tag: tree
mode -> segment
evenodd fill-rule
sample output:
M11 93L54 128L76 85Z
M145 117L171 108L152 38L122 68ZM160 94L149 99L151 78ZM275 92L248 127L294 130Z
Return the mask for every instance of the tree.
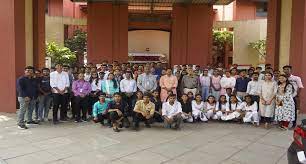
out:
M65 47L68 47L71 51L76 53L76 56L78 64L84 64L84 53L86 52L87 40L87 33L81 30L75 30L73 36L74 37L68 38L65 42Z
M46 44L46 55L51 58L52 65L56 64L57 63L65 64L70 65L74 64L76 61L76 55L73 51L72 53L69 48L65 47L61 47L54 42L51 42Z
M257 51L260 58L264 61L266 57L266 40L264 39L265 40L260 40L253 42L249 43L249 46Z
M226 46L227 47L233 47L233 32L229 31L220 31L214 30L213 33L213 54L214 52L213 59L213 64L215 65L220 62L223 63L225 62L225 57L224 59Z

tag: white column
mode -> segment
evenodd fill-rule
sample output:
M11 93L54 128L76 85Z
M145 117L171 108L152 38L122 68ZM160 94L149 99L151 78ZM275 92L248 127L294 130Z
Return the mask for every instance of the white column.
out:
M33 65L33 1L31 0L26 0L25 3L25 21L26 43L26 65Z
M279 69L282 70L281 68L285 65L289 64L290 45L291 33L291 25L292 7L292 0L282 0L281 3L281 13L280 32L280 42L279 61Z

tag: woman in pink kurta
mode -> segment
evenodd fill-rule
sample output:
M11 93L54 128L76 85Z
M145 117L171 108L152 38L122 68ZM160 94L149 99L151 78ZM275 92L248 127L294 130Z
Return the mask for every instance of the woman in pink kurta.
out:
M172 70L169 68L168 67L166 74L167 75L165 75L160 78L160 83L159 81L161 89L160 97L162 102L165 102L168 96L168 92L171 91L174 93L172 94L176 94L176 90L178 83L177 77L173 75L172 74Z

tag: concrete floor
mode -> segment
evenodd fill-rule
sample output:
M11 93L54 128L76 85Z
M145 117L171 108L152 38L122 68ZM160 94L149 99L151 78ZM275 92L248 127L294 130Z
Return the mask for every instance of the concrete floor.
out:
M120 164L156 164L160 163L175 164L205 164L278 164L287 164L286 151L292 140L292 131L281 131L275 128L268 130L261 128L256 128L249 125L244 125L228 123L218 123L214 122L194 124L183 124L182 130L176 131L169 129L164 129L161 124L154 124L151 129L142 128L139 132L124 129L119 133L115 133L109 128L90 122L77 124L72 122L64 123L55 126L48 122L43 123L42 125L34 126L27 130L18 130L16 124L16 114L0 114L0 164L5 163L28 164L26 163L37 164L49 163L56 164L92 164L96 163L103 164L107 163Z

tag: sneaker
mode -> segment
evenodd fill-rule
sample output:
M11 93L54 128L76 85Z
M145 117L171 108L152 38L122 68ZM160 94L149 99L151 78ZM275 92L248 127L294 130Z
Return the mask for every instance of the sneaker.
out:
M38 125L39 123L35 121L30 121L25 123L28 125Z
M82 122L87 122L87 119L81 119Z
M83 122L80 120L76 120L73 122L78 123Z
M23 129L21 130L27 129L29 128L25 125L18 125L18 129Z

